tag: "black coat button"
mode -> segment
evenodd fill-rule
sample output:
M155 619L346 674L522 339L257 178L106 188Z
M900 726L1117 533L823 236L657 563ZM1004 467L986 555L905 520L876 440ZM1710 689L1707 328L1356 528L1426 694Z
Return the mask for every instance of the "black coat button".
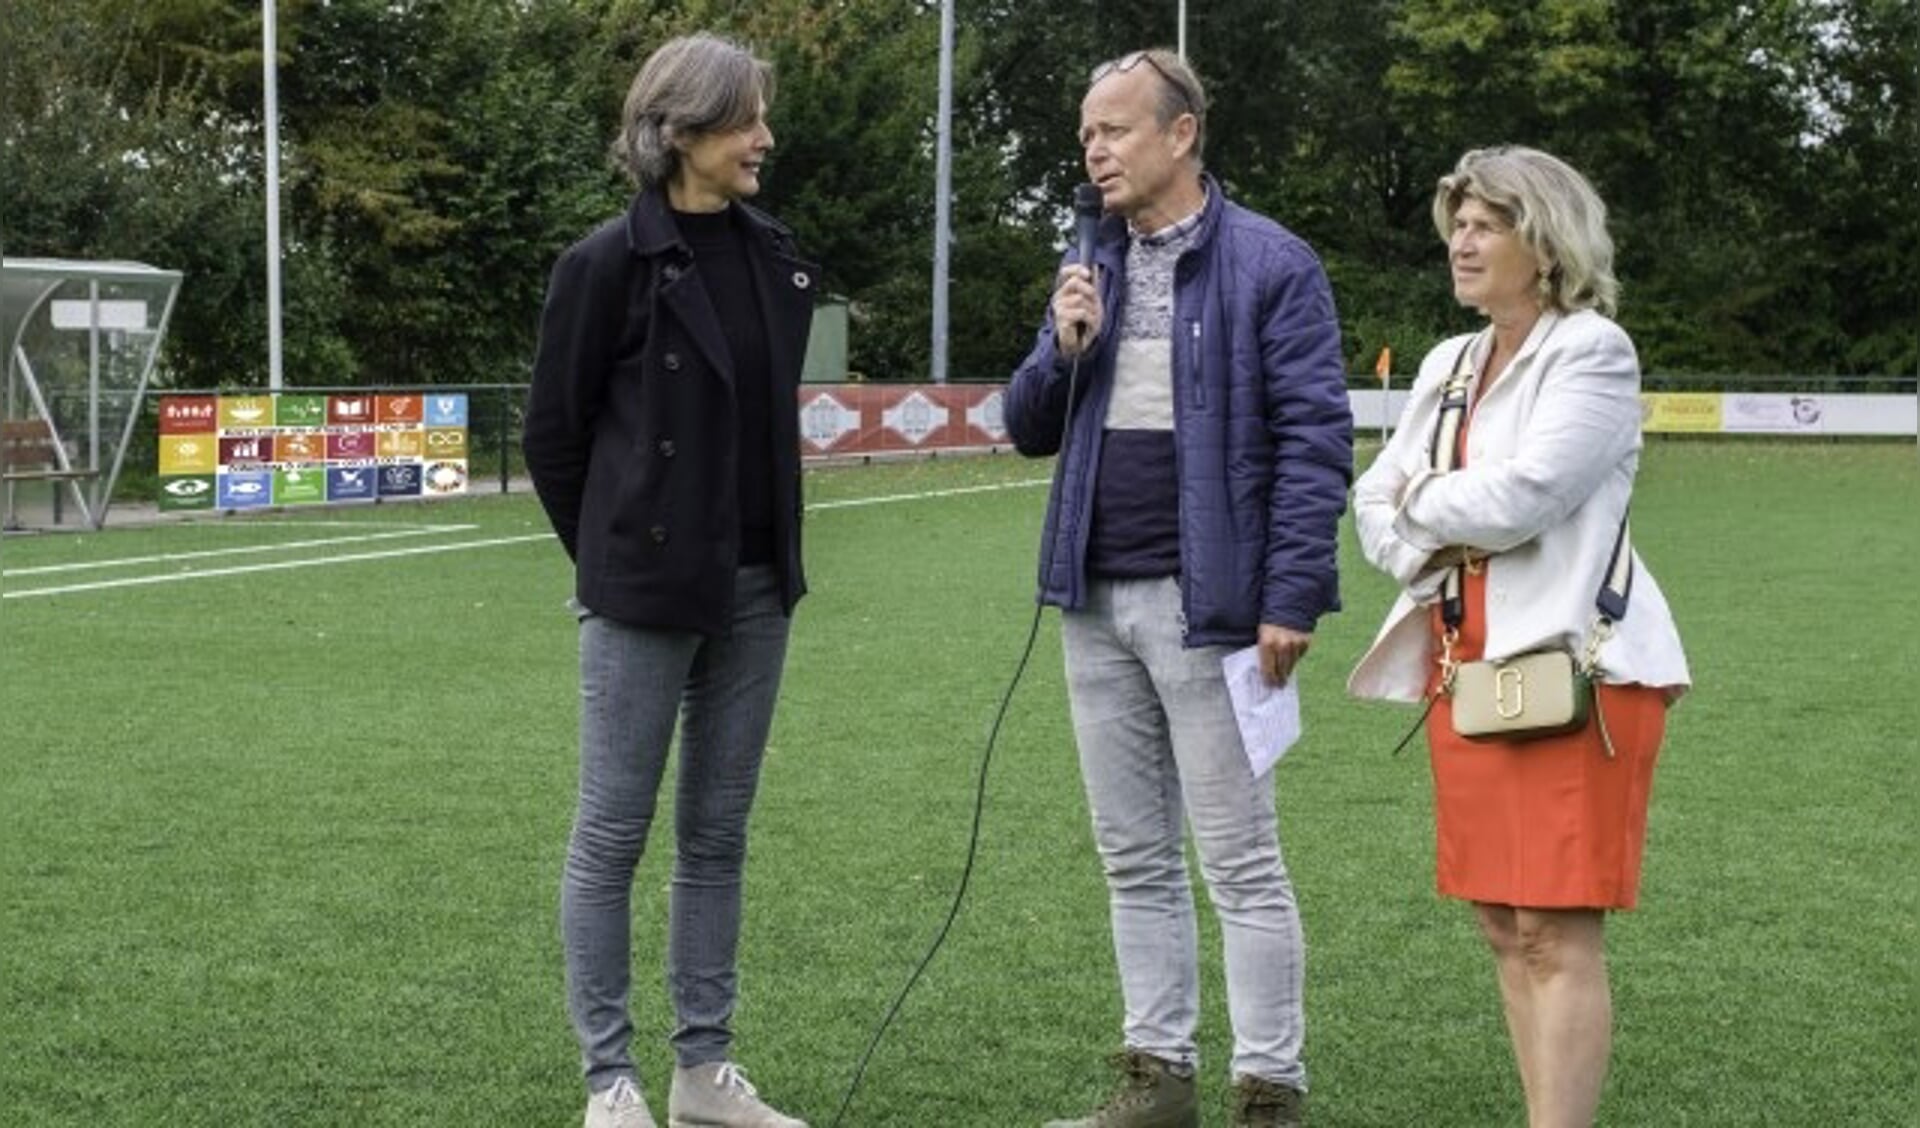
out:
M657 445L657 449L660 455L664 458L673 458L677 452L675 442L671 439L660 439Z
M655 525L650 528L649 533L651 540L656 544L665 544L668 539L668 532L665 526Z
M680 370L681 366L681 360L677 352L668 351L664 356L662 362L665 369L670 372L676 372Z

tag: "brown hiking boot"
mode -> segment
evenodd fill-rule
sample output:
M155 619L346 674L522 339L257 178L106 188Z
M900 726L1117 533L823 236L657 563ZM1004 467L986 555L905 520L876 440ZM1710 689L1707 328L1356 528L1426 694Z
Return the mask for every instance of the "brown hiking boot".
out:
M1127 1050L1111 1058L1109 1063L1123 1074L1112 1094L1089 1116L1081 1119L1048 1121L1044 1128L1199 1128L1200 1123L1194 1077L1191 1071L1178 1072L1179 1066L1138 1051Z
M1305 1122L1306 1093L1285 1084L1253 1076L1243 1075L1236 1079L1234 1087L1234 1106L1231 1124L1236 1128L1300 1128Z

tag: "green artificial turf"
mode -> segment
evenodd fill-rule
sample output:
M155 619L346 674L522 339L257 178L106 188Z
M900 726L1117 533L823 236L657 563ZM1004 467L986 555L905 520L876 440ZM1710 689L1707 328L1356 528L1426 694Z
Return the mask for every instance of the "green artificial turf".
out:
M0 566L0 1124L577 1124L582 1096L562 996L556 889L573 800L574 637L566 562L532 499L519 496L226 519L4 541ZM1673 713L1655 785L1641 909L1609 924L1616 1055L1600 1118L1613 1125L1911 1124L1917 1094L1914 672L1920 669L1920 460L1907 445L1672 443L1648 447L1635 506L1635 542L1675 608L1698 686ZM1045 464L1003 457L826 470L809 474L808 574L753 829L736 1053L770 1098L825 1128L860 1052L941 923L962 871L984 738L1030 625ZM1302 673L1306 737L1276 771L1285 846L1309 941L1307 1042L1315 1126L1518 1125L1524 1121L1490 965L1466 908L1433 895L1430 799L1422 755L1388 756L1412 714L1343 697L1343 680L1384 614L1392 589L1361 562L1348 537L1343 612L1324 621ZM876 1053L846 1125L1019 1126L1078 1111L1107 1085L1101 1062L1120 1037L1105 904L1066 721L1055 613L1049 611L994 753L971 891L950 937ZM672 837L662 824L636 880L635 1049L659 1113L670 1063L659 958ZM1204 911L1203 1091L1208 1124L1224 1123L1228 1055L1216 929ZM349 556L365 559L37 596L42 588ZM311 545L424 525L475 527ZM489 546L373 558L371 554L482 541Z

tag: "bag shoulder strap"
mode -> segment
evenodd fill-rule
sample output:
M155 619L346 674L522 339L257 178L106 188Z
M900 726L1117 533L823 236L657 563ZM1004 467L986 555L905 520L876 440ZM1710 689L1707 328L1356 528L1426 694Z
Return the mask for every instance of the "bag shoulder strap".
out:
M1446 473L1455 468L1457 461L1457 444L1470 402L1470 388L1474 374L1471 359L1472 345L1478 339L1478 334L1464 342L1456 358L1451 374L1442 389L1440 405L1436 418L1434 434L1429 446L1429 466L1437 473Z
M1435 474L1445 474L1455 469L1458 459L1458 443L1471 401L1470 392L1474 371L1471 359L1472 346L1480 338L1476 334L1463 343L1454 363L1451 373L1443 387L1433 435L1429 449L1429 466ZM1465 564L1450 569L1442 581L1441 606L1443 620L1449 631L1456 631L1464 621L1464 586Z
M1429 450L1429 467L1441 475L1457 468L1458 441L1470 407L1474 370L1471 360L1472 347L1479 338L1477 334L1463 343L1442 393ZM1608 626L1625 618L1634 575L1627 513L1623 514L1595 601L1600 623ZM1464 620L1464 586L1465 564L1450 569L1442 584L1441 603L1443 622L1456 631Z
M1626 616L1634 573L1627 512L1623 513L1609 561L1596 597L1596 607L1601 620L1608 623L1617 622Z

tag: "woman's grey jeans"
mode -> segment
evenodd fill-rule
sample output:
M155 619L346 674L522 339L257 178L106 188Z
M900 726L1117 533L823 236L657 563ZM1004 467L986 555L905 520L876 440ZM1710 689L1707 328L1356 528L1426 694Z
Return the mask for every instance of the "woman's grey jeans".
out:
M632 1077L630 906L633 877L648 837L677 718L681 729L665 980L677 1020L671 1041L680 1067L726 1059L737 986L736 961L747 828L782 672L790 622L782 609L777 573L770 566L740 569L730 634L712 639L690 632L632 627L583 611L580 626L579 801L562 878L561 911L569 1009L580 1045L588 1091L604 1090L622 1075Z

